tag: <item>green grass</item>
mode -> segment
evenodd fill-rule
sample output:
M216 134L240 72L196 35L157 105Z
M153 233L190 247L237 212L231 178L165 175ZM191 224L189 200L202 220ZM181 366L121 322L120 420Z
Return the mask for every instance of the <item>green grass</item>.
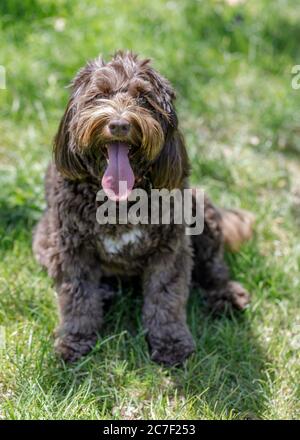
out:
M7 89L0 91L0 324L6 331L6 349L0 349L0 418L18 419L123 418L278 419L299 418L299 354L300 342L299 267L300 183L299 92L291 87L291 68L300 62L300 10L296 0L249 0L232 7L228 1L149 0L79 0L2 0L0 6L1 65L6 67ZM197 343L197 351L182 369L164 369L150 362L140 320L141 298L124 292L108 312L102 338L93 352L76 365L66 366L53 354L53 332L57 319L54 291L50 280L35 262L31 252L31 232L43 208L43 175L51 154L51 141L67 100L66 86L78 68L89 58L102 52L106 58L118 48L128 48L154 59L154 65L172 81L178 92L177 106L193 165L192 182L201 185L218 204L247 208L257 215L256 237L238 255L227 255L232 274L252 292L252 305L243 316L216 320L207 315L199 292L191 292L188 319Z

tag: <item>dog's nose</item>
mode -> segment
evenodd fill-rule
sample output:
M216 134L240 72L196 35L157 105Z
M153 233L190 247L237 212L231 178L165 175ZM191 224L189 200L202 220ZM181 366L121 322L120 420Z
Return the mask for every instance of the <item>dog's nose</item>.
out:
M119 136L123 136L127 135L130 129L130 123L123 119L117 119L119 120L114 120L110 122L108 127L112 135Z

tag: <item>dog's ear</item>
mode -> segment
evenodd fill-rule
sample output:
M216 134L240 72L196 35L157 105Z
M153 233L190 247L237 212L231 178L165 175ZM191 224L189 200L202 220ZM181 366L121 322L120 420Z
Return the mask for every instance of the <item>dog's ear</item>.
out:
M70 125L76 113L76 101L81 94L90 83L92 73L95 68L101 68L104 64L104 60L100 57L88 63L84 68L80 69L71 83L72 95L69 101L66 109L59 126L58 131L55 137L53 149L55 163L58 170L66 177L70 179L80 179L86 176L87 174L79 153L76 149L76 142L73 137Z
M178 122L176 112L173 104L176 97L174 89L167 79L166 79L149 65L149 60L144 60L141 67L145 69L145 77L151 84L158 107L153 106L161 112L161 117L162 124L166 126L165 130L165 141L158 157L154 162L151 169L151 180L154 187L159 189L164 188L171 190L177 188L181 188L184 180L189 175L189 165L188 158L183 136L178 129Z
M70 124L75 113L74 106L74 99L71 97L61 121L56 135L54 139L53 151L54 159L57 169L63 176L73 180L74 179L82 179L87 173L78 153L76 152L76 148L70 134Z
M148 65L149 59L144 61L146 68L146 74L147 78L150 82L155 95L156 100L160 108L168 115L174 112L173 106L173 102L176 97L175 92L172 86L168 80L158 73L158 72Z
M160 189L165 188L169 190L182 187L184 180L189 174L189 166L188 157L183 136L177 128L170 128L167 132L164 145L158 157L153 164L151 171L151 180L154 187Z

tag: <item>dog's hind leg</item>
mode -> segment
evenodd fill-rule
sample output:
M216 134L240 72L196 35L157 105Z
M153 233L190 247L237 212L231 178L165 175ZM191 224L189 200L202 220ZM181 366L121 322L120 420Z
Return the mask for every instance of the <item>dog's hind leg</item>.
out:
M204 229L201 234L192 236L194 255L193 284L201 287L204 291L208 306L214 314L219 314L233 308L234 309L242 310L246 307L250 300L248 292L238 283L231 280L228 268L224 260L223 251L224 246L223 223L223 213L219 210L205 197L204 212Z

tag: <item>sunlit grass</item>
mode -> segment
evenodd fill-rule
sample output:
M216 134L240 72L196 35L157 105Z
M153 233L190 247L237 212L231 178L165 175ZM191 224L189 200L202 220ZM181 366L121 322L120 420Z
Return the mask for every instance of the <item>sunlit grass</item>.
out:
M5 0L0 5L1 64L6 68L7 90L0 90L0 323L6 330L6 350L0 350L0 418L20 419L99 418L205 418L213 419L258 418L299 418L299 328L299 264L300 260L299 227L299 92L291 88L291 67L300 63L300 14L293 1L248 0L234 7L224 0L199 1L93 0L72 1L66 0ZM178 94L178 111L193 165L192 182L203 187L218 204L244 208L254 211L257 217L256 236L239 254L227 256L232 272L252 293L252 305L241 318L213 320L206 312L198 291L192 292L189 304L189 322L197 343L197 351L182 369L163 369L150 361L140 320L141 298L125 291L108 312L102 338L92 353L74 366L65 366L53 354L53 332L57 319L55 299L51 281L35 262L31 252L31 232L43 208L43 176L51 154L52 139L67 100L67 86L77 69L89 58L102 53L106 59L118 48L128 48L154 59L154 65L173 82Z

